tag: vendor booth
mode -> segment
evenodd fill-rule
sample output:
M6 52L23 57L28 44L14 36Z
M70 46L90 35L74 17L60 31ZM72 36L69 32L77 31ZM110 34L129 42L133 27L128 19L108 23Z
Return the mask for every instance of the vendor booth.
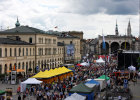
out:
M106 83L105 79L93 79L96 81L100 83L100 91L101 91L106 88Z
M86 97L76 93L73 94L65 99L63 100L86 100Z
M96 60L96 63L105 63L105 62L100 56L100 58Z
M5 100L3 99L7 96L5 94L6 92L2 90L0 90L0 100Z
M31 84L31 85L34 84L41 84L43 82L41 81L40 81L34 78L29 78L23 82L22 81L20 85L21 89L20 87L21 91L20 89L21 92L25 91L26 87L26 85Z
M40 73L42 74L37 74L32 77L32 78L36 78L46 83L51 83L55 81L56 82L59 80L63 80L63 79L68 77L72 75L73 75L73 74L72 70L68 69L65 67L60 67L58 68L48 70L50 71L47 70L43 72Z
M69 96L70 96L74 93L81 94L79 95L85 96L88 98L85 100L94 100L94 96L93 89L92 89L88 87L83 83L81 83L71 89L69 92Z

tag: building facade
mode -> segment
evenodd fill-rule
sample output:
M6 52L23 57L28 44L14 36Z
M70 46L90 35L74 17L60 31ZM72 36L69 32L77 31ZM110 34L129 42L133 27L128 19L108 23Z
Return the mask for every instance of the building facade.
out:
M73 63L81 59L80 48L80 39L76 37L67 37L69 38L59 36L55 34L51 34L42 30L35 28L27 26L21 26L17 18L16 27L14 28L3 31L0 32L0 38L3 38L0 40L0 74L4 74L9 72L8 71L13 69L14 65L16 68L17 69L21 69L25 70L25 74L27 74L31 72L35 73L41 70L50 69L57 67L58 67L66 62L70 63L71 62ZM74 48L73 46L72 56L67 55L67 46L71 44L73 44ZM4 39L8 41L6 42L1 41L2 40L4 40Z

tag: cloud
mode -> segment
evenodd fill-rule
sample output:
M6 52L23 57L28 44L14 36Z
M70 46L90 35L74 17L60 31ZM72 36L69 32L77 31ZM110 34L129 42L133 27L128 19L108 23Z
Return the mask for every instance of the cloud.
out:
M138 5L139 6L138 0L68 0L68 2L66 6L62 9L60 10L63 12L67 13L71 13L86 14L86 15L91 14L103 13L107 14L116 15L133 15L138 13L138 7L139 9Z
M127 27L128 21L130 17L130 21L131 19L132 33L133 35L138 36L139 25L138 22L138 13L136 16L137 10L137 5L139 5L135 2L138 0L133 0L133 2L130 0L58 0L8 0L4 0L0 1L0 15L1 13L0 20L0 26L2 26L4 30L8 27L11 28L15 27L15 23L18 15L18 17L21 25L29 25L29 26L38 28L46 31L49 30L54 30L54 26L58 26L58 31L83 31L84 33L84 38L88 39L89 38L94 38L99 36L97 35L102 35L102 28L104 31L104 35L111 34L115 34L115 30L116 18L118 21L119 32L122 36L123 35L125 34L125 30Z

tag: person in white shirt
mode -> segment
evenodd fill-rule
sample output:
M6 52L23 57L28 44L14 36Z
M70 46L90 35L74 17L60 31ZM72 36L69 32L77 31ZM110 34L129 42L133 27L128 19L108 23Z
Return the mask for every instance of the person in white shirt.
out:
M122 98L119 94L118 99L118 100L122 100Z

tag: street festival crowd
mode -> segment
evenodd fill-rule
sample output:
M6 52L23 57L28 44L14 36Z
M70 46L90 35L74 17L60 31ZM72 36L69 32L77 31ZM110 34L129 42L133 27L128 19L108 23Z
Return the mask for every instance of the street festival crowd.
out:
M123 84L123 80L120 79L122 78L116 77L117 76L111 74L112 72L119 71L118 69L117 71L117 66L116 62L113 61L114 57L113 58L112 60L111 58L109 63L106 63L106 73L105 72L105 66L102 64L100 64L90 63L90 66L80 66L74 65L76 66L72 69L74 74L73 75L73 76L68 77L62 81L63 80L58 80L58 82L52 82L51 84L47 83L43 83L39 85L31 85L28 89L27 87L24 93L23 91L23 95L21 95L19 87L17 90L18 96L19 94L18 100L25 100L26 97L27 99L29 95L32 96L33 96L38 100L64 100L67 96L68 98L68 93L72 87L79 84L79 83L84 81L88 79L94 79L106 74L108 77L110 77L110 83L106 86L110 89L112 89L116 87L114 86L118 86ZM131 79L135 79L140 78L140 76L137 75L140 73L136 72L132 72L130 77ZM95 58L92 58L88 60L91 62ZM84 59L85 62L88 59ZM134 82L136 82L135 80ZM96 96L98 96L97 94Z

